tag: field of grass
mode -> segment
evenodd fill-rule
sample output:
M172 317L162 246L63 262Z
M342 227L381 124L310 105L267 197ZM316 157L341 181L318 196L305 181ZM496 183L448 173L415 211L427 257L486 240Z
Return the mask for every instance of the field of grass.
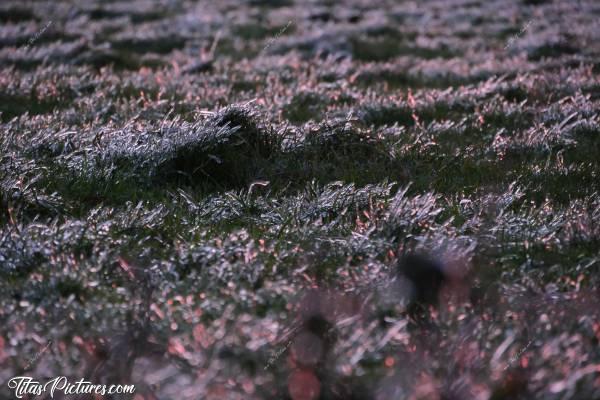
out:
M95 383L136 384L135 400L260 399L402 399L419 400L600 399L600 3L594 0L448 0L412 1L188 0L1 1L0 8L0 398L15 398L5 382L15 376L84 378ZM395 275L398 258L411 253L425 254L458 272L458 282L443 288L439 302L417 317L405 311L411 299Z

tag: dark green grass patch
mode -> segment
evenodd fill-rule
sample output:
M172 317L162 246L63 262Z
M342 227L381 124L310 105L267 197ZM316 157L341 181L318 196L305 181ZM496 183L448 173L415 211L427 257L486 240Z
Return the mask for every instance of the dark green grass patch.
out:
M154 53L163 54L171 52L172 50L182 48L185 44L184 38L179 37L172 35L174 36L156 37L151 38L141 37L121 38L123 39L115 40L110 44L118 51L124 51L138 53Z
M19 22L23 21L36 20L38 19L36 15L32 9L24 7L14 6L9 6L0 8L0 20L2 23L13 22Z
M290 103L285 106L284 111L284 117L294 123L300 123L308 121L309 119L320 120L327 105L327 99L317 93L305 92L297 94L291 99Z
M372 39L368 40L363 38L356 38L352 40L352 49L354 57L358 60L363 61L386 61L399 56L408 55L424 59L445 58L450 58L456 56L455 52L446 47L432 48L413 46L409 44L401 39L394 37L385 36L378 39Z
M50 113L59 108L66 107L73 98L73 94L68 92L55 96L46 96L40 97L34 91L29 95L20 95L4 92L0 92L0 112L2 116L2 121L8 121L13 118L20 116L26 113L33 115L45 114Z

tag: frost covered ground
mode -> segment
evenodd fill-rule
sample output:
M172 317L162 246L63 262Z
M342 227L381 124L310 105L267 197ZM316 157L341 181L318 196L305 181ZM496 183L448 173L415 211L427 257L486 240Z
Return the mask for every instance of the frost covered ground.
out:
M600 3L593 1L393 1L389 0L299 1L284 0L30 1L5 0L0 7L0 382L16 376L85 378L94 382L136 384L136 399L463 399L600 399L600 24ZM416 252L429 255L459 272L458 285L447 286L423 320L406 314L406 290L393 276L399 256ZM1 398L14 398L2 382Z

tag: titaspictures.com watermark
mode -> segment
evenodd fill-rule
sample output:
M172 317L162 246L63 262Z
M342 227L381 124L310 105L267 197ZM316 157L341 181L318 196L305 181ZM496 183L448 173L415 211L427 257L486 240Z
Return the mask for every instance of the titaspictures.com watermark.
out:
M27 395L39 396L48 393L52 399L56 393L61 392L65 395L95 394L99 395L116 394L133 394L135 391L135 385L109 385L97 384L81 379L75 382L69 382L66 376L60 376L43 383L27 376L12 377L8 382L8 387L13 390L16 398L20 399Z

